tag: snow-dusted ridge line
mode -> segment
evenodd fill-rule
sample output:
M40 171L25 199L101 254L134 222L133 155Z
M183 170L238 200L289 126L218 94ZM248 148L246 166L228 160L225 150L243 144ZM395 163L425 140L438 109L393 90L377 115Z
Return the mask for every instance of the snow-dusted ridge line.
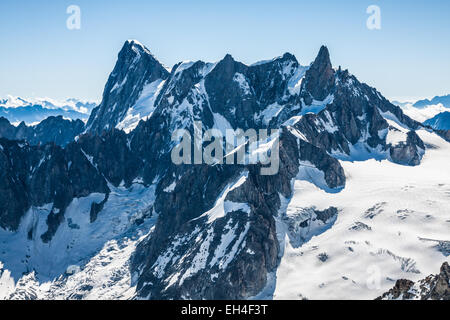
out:
M9 120L13 125L17 126L22 122L29 126L34 126L51 116L63 116L63 118L73 120L79 119L83 121L86 121L90 114L92 109L96 107L98 103L95 101L85 101L73 98L69 98L62 100L58 100L50 98L24 98L8 95L5 99L0 98L0 117L3 117Z
M4 98L0 98L0 107L9 108L15 108L29 106L37 105L41 105L45 108L51 109L62 108L65 110L72 110L82 112L76 105L77 103L86 104L97 104L100 102L93 100L87 100L71 98L67 98L62 100L59 100L48 97L31 97L24 98L16 96L8 95Z

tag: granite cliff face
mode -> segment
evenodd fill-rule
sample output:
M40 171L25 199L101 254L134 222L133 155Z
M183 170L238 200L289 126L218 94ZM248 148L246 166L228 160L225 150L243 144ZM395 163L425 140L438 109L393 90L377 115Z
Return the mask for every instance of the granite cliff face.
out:
M332 67L328 50L326 47L321 47L321 48L317 57L306 74L304 81L303 91L304 95L303 97L307 105L311 104L312 100L323 101L333 90L335 86L335 72Z
M58 142L65 147L43 143L56 141L50 133L45 140L27 138L32 142L24 143L0 138L0 227L16 232L29 209L51 204L52 209L46 218L46 230L38 235L41 242L50 243L62 224L73 225L65 215L68 206L92 195L98 199L89 202L89 222L94 225L99 222L120 190L131 193L137 188L152 190L151 204L146 203L136 220L133 209L128 209L130 230L158 217L151 232L140 241L133 253L129 267L136 290L134 298L162 299L244 299L256 296L268 285L269 275L277 269L281 252L276 226L293 192L293 179L308 180L327 192L335 193L346 187L346 176L339 160L387 160L403 165L418 165L427 147L415 132L421 125L403 114L400 108L391 104L374 89L359 81L346 70L333 69L327 47L322 47L315 61L309 67L301 66L293 55L287 53L278 58L248 66L236 61L229 54L217 63L185 62L175 65L170 73L137 41L127 41L119 54L118 61L106 84L102 102L92 113L83 135L74 141L68 138ZM226 129L280 129L279 137L268 137L263 143L279 144L279 169L277 174L266 176L260 174L262 163L237 165L173 164L170 153L174 147L172 136L175 130L184 129L194 135L198 123L203 124L200 130L215 129L224 134ZM312 209L310 220L289 221L291 238L308 239L307 226L313 222L331 226L339 213L335 207L322 211ZM10 140L21 136L6 125L1 134ZM29 237L35 239L36 230L31 227ZM78 225L70 230L76 235ZM69 255L73 243L67 245ZM248 142L238 147L248 148ZM31 145L38 140L41 145Z

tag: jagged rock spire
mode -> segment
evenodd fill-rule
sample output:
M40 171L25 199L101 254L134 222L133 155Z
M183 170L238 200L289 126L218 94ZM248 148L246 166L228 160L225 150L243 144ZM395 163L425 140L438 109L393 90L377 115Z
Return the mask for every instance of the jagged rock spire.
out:
M334 71L331 64L329 52L327 47L322 46L320 50L318 55L308 71L305 76L305 88L308 93L316 100L321 101L325 99L328 95L334 86Z

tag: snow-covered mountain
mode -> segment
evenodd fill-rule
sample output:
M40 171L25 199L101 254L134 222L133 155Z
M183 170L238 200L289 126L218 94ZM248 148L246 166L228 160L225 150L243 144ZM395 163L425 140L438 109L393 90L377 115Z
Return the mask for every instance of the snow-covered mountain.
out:
M16 124L23 122L29 125L38 123L51 116L62 116L67 119L77 120L78 119L85 121L88 119L93 108L97 105L95 102L83 101L71 98L63 101L59 101L47 98L29 98L25 99L18 97L8 96L8 97L0 100L0 117L3 117Z
M91 114L85 133L63 148L54 144L37 145L0 138L0 256L0 297L11 299L152 299L351 298L376 298L391 288L394 281L407 275L415 280L431 273L447 259L448 218L446 214L450 176L443 170L450 155L448 131L435 132L404 114L401 108L392 104L375 89L361 82L347 70L332 67L328 48L322 47L313 63L303 66L289 53L268 61L246 66L228 55L218 62L181 62L168 71L139 41L131 40L125 43L106 85L101 103ZM175 130L184 129L193 135L212 128L219 132L239 129L280 129L279 135L269 135L256 147L256 154L274 145L278 146L279 171L274 175L261 175L264 162L230 165L220 159L213 164L176 165L171 158ZM245 141L224 157L234 156L241 148L252 152L251 141Z
M437 130L450 130L450 111L445 111L447 112L443 112L424 122L425 125L428 125Z
M416 102L392 102L396 105L401 107L404 113L413 119L422 123L432 118L441 113L450 112L450 96L444 96L440 97L436 97L430 100L428 99L420 100Z
M109 78L104 90L102 103L94 109L87 124L88 131L100 133L103 130L111 129L116 127L129 132L136 127L139 121L151 115L154 110L155 100L169 74L169 73L153 56L148 49L136 40L128 40L118 55L118 59L115 67Z
M450 95L447 95L443 96L437 96L431 99L425 99L415 102L413 106L417 108L423 108L432 105L436 105L441 104L445 107L450 109Z

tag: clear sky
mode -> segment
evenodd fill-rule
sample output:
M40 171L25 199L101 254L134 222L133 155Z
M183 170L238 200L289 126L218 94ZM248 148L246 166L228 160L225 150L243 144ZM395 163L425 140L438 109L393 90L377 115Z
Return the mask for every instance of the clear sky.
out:
M170 67L179 61L192 60L217 61L230 52L236 60L249 63L272 58L287 52L293 53L301 64L307 65L313 60L322 44L329 46L333 65L346 67L361 80L378 88L387 98L398 99L419 98L450 93L450 0L280 0L276 1L260 0L195 1L183 0L69 0L0 0L0 98L9 94L27 97L50 97L58 99L69 97L99 100L108 76L114 66L117 54L126 39L136 39L145 44L162 63ZM368 5L378 5L381 10L381 30L369 30L365 24L369 16L366 12ZM67 7L74 4L81 8L81 30L67 30Z

